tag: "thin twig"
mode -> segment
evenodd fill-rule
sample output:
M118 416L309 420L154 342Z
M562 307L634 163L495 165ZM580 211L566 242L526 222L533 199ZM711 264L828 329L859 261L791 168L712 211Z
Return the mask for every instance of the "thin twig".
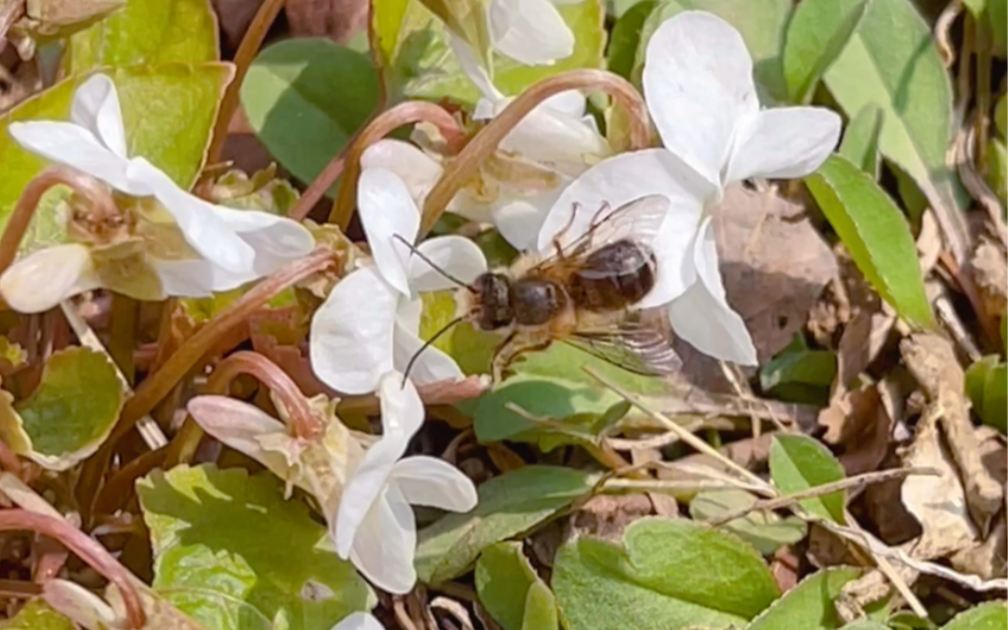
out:
M773 496L778 496L773 486L756 475L723 455L703 441L659 412L653 410L641 401L640 397L621 388L589 367L584 367L584 371L601 384L664 425L670 431L677 432L681 440L702 453L714 458L720 462L728 469L733 471L757 487L763 488L764 493Z
M148 377L137 387L135 396L126 402L112 437L113 441L123 435L143 416L152 410L222 337L246 321L249 316L258 310L277 294L307 277L328 267L333 261L333 251L320 247L307 256L292 263L264 280L226 308L181 345L176 352L169 357L158 371Z
M552 76L533 85L516 98L497 116L479 131L445 170L441 178L428 194L423 210L420 234L425 235L434 225L448 204L463 185L474 177L484 160L491 155L513 128L544 100L561 92L580 89L601 91L610 95L614 101L626 110L629 122L630 150L647 148L651 142L649 117L642 97L630 83L614 73L595 69L578 69Z
M218 162L225 141L228 135L228 128L232 117L239 104L240 89L249 67L259 50L265 37L276 17L284 6L286 0L265 0L260 6L244 35L233 60L235 75L227 87L221 99L209 147L207 147L205 164L212 165Z

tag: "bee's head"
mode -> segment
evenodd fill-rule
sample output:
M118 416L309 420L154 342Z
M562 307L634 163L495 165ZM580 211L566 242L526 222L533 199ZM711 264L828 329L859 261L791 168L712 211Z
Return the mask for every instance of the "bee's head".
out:
M467 300L462 300L460 306L471 314L472 321L479 328L483 330L495 330L510 325L514 317L510 301L511 280L507 275L500 273L487 272L478 276L464 296Z

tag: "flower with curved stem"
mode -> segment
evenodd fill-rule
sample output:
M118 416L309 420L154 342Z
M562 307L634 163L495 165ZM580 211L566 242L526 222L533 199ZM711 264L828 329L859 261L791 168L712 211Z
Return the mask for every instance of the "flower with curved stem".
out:
M310 359L313 370L320 379L336 390L350 395L374 392L382 375L393 369L404 370L412 357L418 355L408 376L418 384L461 378L462 372L447 354L432 346L417 355L424 343L418 336L422 306L419 293L457 288L459 283L468 284L486 270L486 260L477 246L464 237L448 236L429 239L416 246L417 255L409 248L418 236L420 216L406 183L390 170L369 167L363 171L358 184L358 211L372 252L373 262L354 270L337 284L313 317L310 332Z
M477 495L473 483L457 469L441 459L427 456L403 457L409 443L424 421L424 407L414 386L395 371L382 375L378 390L383 431L381 439L370 448L346 485L336 521L335 536L336 550L341 557L350 559L362 574L379 587L392 593L402 594L411 590L417 578L413 564L416 545L416 524L411 505L420 505L464 513L476 507Z
M586 115L586 99L580 91L570 90L546 99L516 125L501 142L496 152L481 165L479 179L462 189L445 209L477 222L492 223L509 243L521 251L534 248L541 223L563 189L590 166L612 153L611 147L599 131L593 117ZM369 147L362 155L361 164L363 169L380 167L392 170L406 182L415 201L422 206L427 194L440 178L444 169L437 158L409 143L385 138ZM478 120L488 120L499 114L512 100L494 87L487 73L464 42L452 38L453 48L466 74L479 88L483 96L475 106L473 117ZM414 136L424 145L423 133L418 129Z
M841 125L839 115L820 107L760 108L753 80L753 65L740 34L726 22L709 13L688 10L662 23L648 43L643 74L644 96L665 148L623 154L606 160L588 170L564 191L544 222L538 238L539 249L547 250L554 236L567 223L573 203L592 208L604 202L615 207L645 195L662 194L670 200L670 213L654 246L665 252L666 266L660 298L670 298L669 317L676 334L707 355L747 365L757 364L756 351L742 319L727 303L715 245L713 219L705 209L721 199L725 186L750 178L796 178L815 171L837 144ZM592 215L584 212L569 228L571 235L585 232Z
M9 132L19 145L36 155L79 171L123 194L115 199L119 212L113 216L71 203L66 229L73 242L32 252L11 266L0 279L0 291L11 306L24 312L44 311L69 296L103 286L136 298L157 300L169 296L206 296L216 291L228 290L272 273L291 260L308 254L315 245L310 232L295 221L261 212L231 209L204 201L179 187L169 176L141 156L128 157L127 139L115 85L109 77L99 74L86 79L74 93L69 121L34 121L10 123Z

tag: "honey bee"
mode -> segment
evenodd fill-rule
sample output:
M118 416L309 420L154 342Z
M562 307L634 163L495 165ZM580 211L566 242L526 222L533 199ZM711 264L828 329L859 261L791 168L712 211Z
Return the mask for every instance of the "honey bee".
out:
M611 210L606 204L595 213L585 233L565 244L565 238L580 208L574 207L567 225L552 239L554 252L546 257L530 254L522 255L507 269L483 273L470 285L464 285L458 299L462 314L428 341L432 343L446 328L466 319L479 329L504 334L491 362L494 382L501 382L511 364L523 354L546 349L555 341L563 341L632 372L650 375L667 375L676 372L681 364L662 328L646 322L637 306L655 286L657 273L656 257L649 244L657 233L667 213L668 201L662 196L646 196Z

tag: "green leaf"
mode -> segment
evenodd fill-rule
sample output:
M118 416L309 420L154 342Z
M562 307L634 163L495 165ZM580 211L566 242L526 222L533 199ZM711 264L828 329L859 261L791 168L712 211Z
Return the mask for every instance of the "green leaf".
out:
M415 563L419 577L428 584L438 584L456 577L467 571L484 548L527 531L551 517L575 500L591 491L596 478L586 472L569 468L549 466L528 466L491 479L478 487L479 501L476 509L464 514L448 514L418 533L418 544Z
M97 68L142 65L152 66L177 62L192 64L219 60L217 23L208 0L129 0L126 7L70 38L64 51L63 68L66 75L82 74Z
M1003 94L998 98L995 109L994 119L998 136L1004 141L1008 132L1008 94Z
M796 8L788 26L782 58L783 71L789 94L792 100L799 103L807 103L823 75L847 44L862 17L868 0L803 0Z
M642 29L647 18L658 4L658 0L644 0L635 4L620 16L612 28L606 56L608 70L626 78L630 78L640 43Z
M847 126L838 153L876 180L879 176L878 143L884 115L882 108L877 105L870 104L861 109Z
M812 403L824 402L837 371L836 356L831 351L809 349L801 337L796 335L796 339L761 368L759 373L761 389L784 400Z
M40 383L28 398L11 407L5 403L0 414L0 435L15 452L30 458L48 469L60 471L68 469L94 453L109 435L117 420L123 401L123 395L114 365L104 354L80 347L72 347L54 353L45 364Z
M380 73L392 100L419 98L434 100L444 98L465 104L472 104L481 96L476 87L464 76L447 43L444 26L419 0L372 0L371 31L375 57L380 67ZM533 83L567 70L584 67L595 68L602 67L605 33L603 28L604 10L601 0L585 0L577 3L565 3L556 7L576 38L573 55L551 65L525 66L499 54L493 56L495 86L506 95L516 95Z
M5 621L0 621L0 630L75 630L76 627L70 619L52 609L41 599L34 599L25 604L15 617Z
M163 170L177 183L186 188L192 184L201 169L221 94L233 75L231 64L209 63L193 66L175 64L152 67L142 66L112 69L107 72L116 84L122 108L129 155L144 157ZM24 187L47 165L44 160L21 149L6 131L11 122L33 120L68 120L73 90L87 77L79 76L65 80L27 100L0 118L0 152L4 157L4 177L0 179L0 228L4 227Z
M880 622L866 619L862 619L843 626L841 630L890 630L889 626Z
M1003 59L1008 56L1008 0L989 0L987 12L992 35L994 53Z
M309 184L341 149L377 107L379 100L378 74L368 56L341 46L326 38L299 38L282 41L264 49L252 63L240 90L241 101L249 122L261 143L299 180Z
M510 379L494 391L481 397L477 404L474 415L474 429L478 440L483 444L513 438L524 433L548 432L551 427L537 424L508 406L516 406L533 418L551 421L560 426L569 425L570 430L583 435L587 439L592 438L591 423L621 399L607 389L583 387L558 379L535 378L531 379Z
M327 630L351 611L369 610L376 604L373 592L350 564L325 547L327 529L312 518L303 502L283 499L283 485L275 476L265 473L253 476L240 469L221 470L212 465L192 467L182 465L165 472L159 470L138 481L137 489L155 557L153 588L181 610L214 630L244 630L248 628L288 628L292 630Z
M887 194L870 177L845 158L833 154L814 175L804 179L816 201L847 248L858 267L875 290L907 321L918 326L929 327L934 324L933 314L924 289L914 242L905 218Z
M990 355L972 364L965 372L965 391L971 400L973 409L985 424L995 427L1003 433L1008 433L1008 366L996 355Z
M1008 625L1008 604L1002 601L996 602L985 602L959 614L941 628L943 630L1001 630Z
M804 579L756 619L746 630L790 630L795 627L804 630L833 630L843 627L843 622L835 611L834 602L844 585L860 576L860 570L849 567L835 567L818 572Z
M1002 204L1008 203L1008 166L1008 149L1005 142L997 138L989 138L987 145L987 160L985 180Z
M965 208L966 198L955 172L946 165L945 154L954 138L951 83L932 40L931 31L910 0L872 0L844 50L825 73L824 81L836 100L849 117L853 117L866 106L874 104L884 109L884 118L879 139L879 148L883 155L910 175L934 207L944 207L955 220L962 220L957 210ZM964 222L959 227L965 232Z
M782 518L772 511L760 510L732 520L721 526L750 544L764 555L772 555L780 547L798 542L805 537L807 530L805 522L794 516ZM696 521L711 521L733 511L750 507L756 503L757 497L743 490L730 489L702 492L696 495L689 504L690 516Z
M762 103L767 106L771 101L784 101L788 99L788 92L784 77L781 54L786 28L793 6L791 0L709 0L663 0L647 19L642 30L633 78L638 79L644 63L646 46L651 36L662 22L683 11L698 10L710 12L729 22L740 32L753 59L755 76Z
M643 518L626 528L622 546L591 538L574 539L563 546L555 559L552 584L568 630L675 630L688 627L725 628L732 624L740 626L766 608L780 593L774 578L760 556L749 546L732 536L685 519Z
M506 630L521 630L525 627L544 630L557 627L556 606L552 593L540 579L523 553L521 542L496 543L484 549L477 561L474 574L475 584L480 601L489 614Z
M770 448L769 463L771 478L775 486L784 494L791 494L843 479L844 472L842 467L825 446L813 439L802 435L775 435ZM803 500L799 503L803 508L816 515L841 524L845 522L844 514L845 500L843 491Z

